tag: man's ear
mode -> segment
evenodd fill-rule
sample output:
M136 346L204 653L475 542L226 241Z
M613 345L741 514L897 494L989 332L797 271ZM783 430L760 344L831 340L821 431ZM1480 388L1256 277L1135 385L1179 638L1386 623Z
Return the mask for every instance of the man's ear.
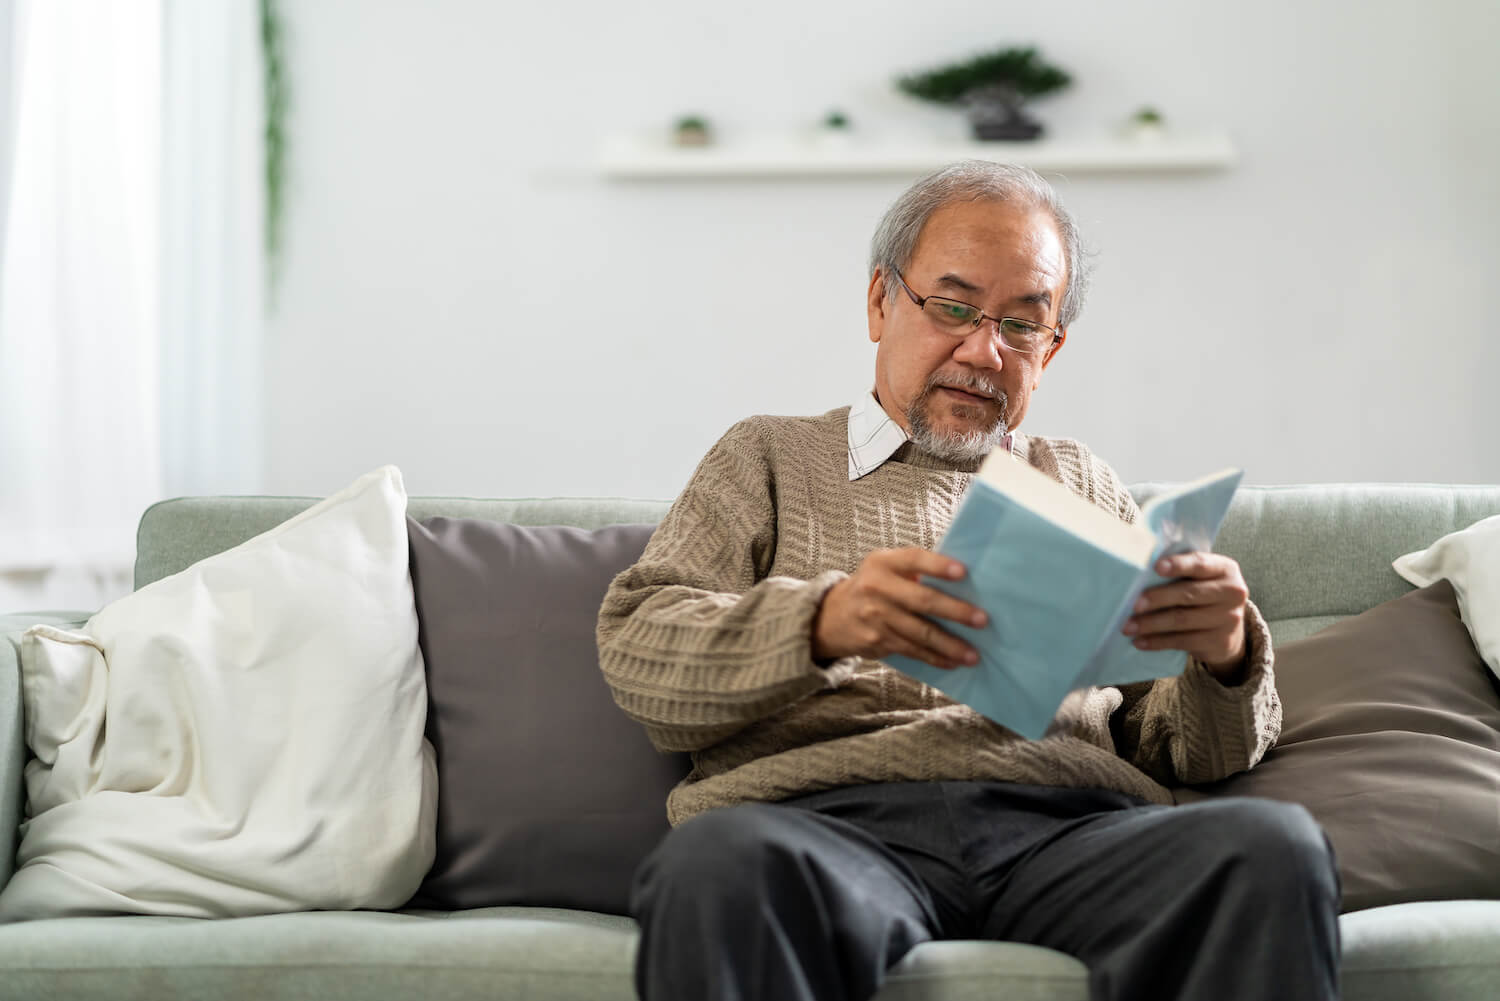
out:
M1039 386L1041 373L1051 362L1056 355L1061 351L1066 342L1067 336L1067 328L1058 327L1058 340L1048 349L1043 359L1041 365L1033 382L1032 391L1036 391Z
M886 307L887 301L883 272L877 268L871 278L867 293L867 319L869 331L869 339L874 343L880 342L886 317Z

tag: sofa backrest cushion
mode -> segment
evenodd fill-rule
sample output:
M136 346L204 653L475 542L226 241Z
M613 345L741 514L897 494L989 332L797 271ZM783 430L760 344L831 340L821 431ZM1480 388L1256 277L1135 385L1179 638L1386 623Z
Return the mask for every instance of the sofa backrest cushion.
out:
M1355 483L1240 487L1223 524L1214 549L1237 559L1254 600L1279 640L1308 634L1312 629L1277 629L1278 624L1305 618L1314 620L1312 628L1321 628L1334 618L1357 614L1412 590L1389 565L1397 556L1429 545L1436 539L1500 512L1500 486ZM1131 490L1141 502L1161 490L1162 484L1139 484Z
M159 502L145 511L138 526L134 583L136 589L254 537L319 502L317 497L238 497L212 496L179 498ZM470 518L532 526L561 525L590 529L613 524L655 524L665 515L669 502L602 497L589 498L498 499L410 497L406 513L417 521L431 517Z
M1255 769L1211 786L1177 791L1179 803L1223 796L1259 796L1303 804L1322 823L1338 857L1346 911L1408 901L1465 897L1500 897L1500 695L1460 618L1453 586L1443 580L1277 649L1276 670L1284 717L1280 742Z
M439 786L437 857L412 906L451 909L507 905L553 906L626 914L632 871L667 831L666 795L691 767L686 755L657 753L640 726L616 708L598 665L595 631L599 606L612 577L638 560L653 530L651 525L618 525L592 530L570 527L525 527L484 520L437 518L407 521L411 566L429 694L428 736L437 751Z
M1409 592L1410 588L1389 566L1394 557L1428 546L1437 539L1500 512L1500 486L1377 484L1242 486L1225 518L1215 549L1239 560L1253 598L1271 625L1277 641L1303 636L1341 617L1352 615ZM146 510L138 528L135 584L137 588L252 537L312 505L316 499L289 497L205 497L167 500ZM590 529L610 524L658 522L669 502L610 498L561 498L506 500L412 497L407 512L418 520L434 516L483 519L522 525L567 525ZM1164 485L1144 482L1131 488L1142 503Z

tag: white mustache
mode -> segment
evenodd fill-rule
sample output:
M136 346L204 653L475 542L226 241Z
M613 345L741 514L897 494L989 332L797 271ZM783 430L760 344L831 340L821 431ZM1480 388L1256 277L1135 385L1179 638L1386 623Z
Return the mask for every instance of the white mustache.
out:
M1004 404L1008 402L1007 394L988 379L975 373L964 372L944 375L936 375L928 380L927 393L938 387L948 387L985 396Z

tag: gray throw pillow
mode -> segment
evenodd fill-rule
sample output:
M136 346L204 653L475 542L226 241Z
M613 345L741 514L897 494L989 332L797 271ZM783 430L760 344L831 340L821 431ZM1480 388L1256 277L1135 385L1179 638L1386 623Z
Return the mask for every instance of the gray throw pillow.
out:
M451 909L504 905L553 906L625 914L634 867L667 831L666 794L689 770L688 756L659 754L640 727L615 705L598 666L595 632L598 610L612 577L638 560L653 529L646 525L613 526L591 531L566 527L527 527L471 519L408 519L411 568L429 691L428 736L436 750L439 781L436 859L411 906Z
M1335 850L1342 879L1344 911L1417 900L1500 897L1500 696L1459 615L1453 587L1444 579L1276 650L1275 667L1284 713L1281 741L1254 770L1209 786L1176 790L1179 804L1228 795L1260 796L1303 804L1321 822Z

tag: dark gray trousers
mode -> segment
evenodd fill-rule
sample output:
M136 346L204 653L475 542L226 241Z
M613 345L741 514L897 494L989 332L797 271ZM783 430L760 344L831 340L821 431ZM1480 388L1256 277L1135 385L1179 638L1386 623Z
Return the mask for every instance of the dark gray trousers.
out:
M887 969L923 940L965 938L1033 943L1073 955L1087 966L1094 1001L1321 1001L1338 998L1340 888L1330 846L1318 824L1299 806L1244 797L1162 808L1120 793L982 782L880 784L836 789L774 804L747 804L703 813L672 831L637 871L631 907L643 930L636 965L636 987L643 1001L867 1001L879 989Z

